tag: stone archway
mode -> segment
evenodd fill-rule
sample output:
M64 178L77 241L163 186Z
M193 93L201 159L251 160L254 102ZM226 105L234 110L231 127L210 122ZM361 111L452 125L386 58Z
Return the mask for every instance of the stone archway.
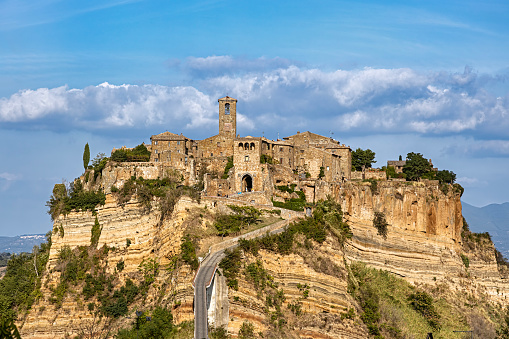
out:
M242 177L242 192L251 192L253 188L253 180L251 176L252 175L246 174Z

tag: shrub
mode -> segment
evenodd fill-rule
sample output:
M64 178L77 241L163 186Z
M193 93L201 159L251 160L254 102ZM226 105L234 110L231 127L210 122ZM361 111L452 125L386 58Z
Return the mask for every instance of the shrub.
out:
M91 246L96 247L97 245L101 234L102 228L99 223L98 220L97 216L96 215L94 225L91 230Z
M221 261L218 266L223 270L223 273L227 281L227 285L232 288L236 290L238 289L238 285L237 276L240 271L241 263L240 248L236 248L232 250L225 250L225 256Z
M465 267L468 268L469 266L469 259L466 255L462 254L460 254L462 260Z
M440 329L440 325L439 320L440 320L440 316L435 309L433 305L433 299L430 295L423 291L419 291L412 293L409 297L410 305L425 318L433 329L438 330Z
M238 337L238 338L243 339L251 339L255 337L254 330L254 326L251 322L247 321L244 321L239 330Z
M117 263L116 267L119 272L122 272L125 267L125 263L123 259L122 259Z
M194 270L198 269L199 265L199 264L196 253L196 247L194 243L189 234L188 234L182 238L181 249L181 256L184 262L191 266L192 269Z
M229 156L227 159L227 163L225 167L224 172L221 178L224 179L228 179L229 174L229 170L234 166L233 160L233 156Z
M386 222L385 215L383 212L375 212L374 215L373 221L373 225L377 230L377 234L382 236L385 239L387 239L388 229L388 223Z

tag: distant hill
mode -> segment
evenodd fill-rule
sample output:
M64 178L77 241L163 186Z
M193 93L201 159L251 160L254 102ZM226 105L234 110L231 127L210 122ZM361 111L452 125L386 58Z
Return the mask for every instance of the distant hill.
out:
M492 204L479 208L462 202L463 214L469 225L472 232L489 232L496 247L506 258L509 258L509 202L501 204Z
M34 245L38 245L47 240L44 234L36 234L34 235L23 235L19 236L11 237L0 236L0 253L3 252L12 253L31 252Z

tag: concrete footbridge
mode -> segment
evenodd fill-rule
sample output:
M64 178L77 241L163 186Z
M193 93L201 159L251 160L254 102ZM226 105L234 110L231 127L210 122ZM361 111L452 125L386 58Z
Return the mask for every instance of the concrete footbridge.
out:
M232 249L238 246L238 242L240 238L248 240L263 236L268 233L275 234L282 232L289 223L303 217L305 213L287 220L282 220L271 225L265 227L215 245L211 246L207 255L201 263L193 282L194 292L194 306L195 324L194 339L208 339L208 323L209 311L214 297L212 292L215 283L214 278L219 263L224 257L224 253L226 249ZM222 292L227 295L226 291Z

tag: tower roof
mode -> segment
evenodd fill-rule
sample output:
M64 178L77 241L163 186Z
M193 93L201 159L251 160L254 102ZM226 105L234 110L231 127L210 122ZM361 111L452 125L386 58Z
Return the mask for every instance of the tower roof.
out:
M237 102L237 99L231 98L233 97L226 96L217 100L220 101L232 101Z

